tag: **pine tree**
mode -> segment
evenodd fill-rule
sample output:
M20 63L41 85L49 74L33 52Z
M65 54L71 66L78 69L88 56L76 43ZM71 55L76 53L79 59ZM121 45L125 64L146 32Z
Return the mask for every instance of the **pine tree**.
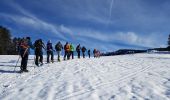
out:
M170 51L170 36L169 34L168 41L168 45L167 49Z
M170 36L169 34L168 41L168 48L170 48Z
M6 56L7 52L7 45L8 47L10 40L9 42L10 35L9 30L1 26L0 27L0 54L5 54Z
M0 55L4 55L15 54L14 50L15 52L15 48L13 47L15 47L13 41L12 43L10 31L6 28L2 26L0 26Z

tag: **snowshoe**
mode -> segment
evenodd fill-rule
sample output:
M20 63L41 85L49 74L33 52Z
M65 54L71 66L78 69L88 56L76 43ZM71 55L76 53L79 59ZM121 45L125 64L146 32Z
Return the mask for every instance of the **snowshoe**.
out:
M26 72L30 72L26 69L22 71Z
M58 62L61 62L60 58L59 60L58 58Z
M23 70L21 70L17 73L23 73Z
M38 67L39 67L39 64L34 64Z
M42 63L38 66L43 66L43 63Z

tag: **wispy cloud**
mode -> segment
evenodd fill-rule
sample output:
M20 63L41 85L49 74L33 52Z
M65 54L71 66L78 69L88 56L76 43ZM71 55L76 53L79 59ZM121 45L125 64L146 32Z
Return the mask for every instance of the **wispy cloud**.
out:
M62 28L64 27L57 26L52 24L40 19L41 18L38 18L34 15L23 8L18 4L14 2L10 3L11 6L17 10L22 14L24 15L5 14L2 13L0 14L12 20L21 25L25 25L31 27L35 29L41 30L45 30L51 32L53 34L55 34L60 38L64 40L68 40L63 36L62 32L66 30ZM67 29L66 31L68 31Z
M109 12L110 10L109 15L107 25L110 23L111 18L112 14L112 10L114 2L114 0L111 0L110 8Z
M143 47L155 47L160 45L159 41L156 40L160 37L154 34L155 33L151 34L146 35L148 36L139 35L139 33L131 32L119 32L105 33L101 33L101 32L89 29L84 30L82 29L73 29L76 33L80 33L82 34L78 34L74 35L78 38L80 37L84 38L82 37L90 38L88 41L90 41L91 38L91 40L92 41L97 40L105 43L109 43L113 44L118 42L126 44L135 45L137 45Z

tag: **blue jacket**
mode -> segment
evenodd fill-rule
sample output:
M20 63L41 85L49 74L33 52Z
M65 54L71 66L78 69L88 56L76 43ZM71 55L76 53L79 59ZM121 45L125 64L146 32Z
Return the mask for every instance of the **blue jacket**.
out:
M30 54L30 48L33 49L34 49L34 47L31 41L28 41L28 47L29 45L28 51Z

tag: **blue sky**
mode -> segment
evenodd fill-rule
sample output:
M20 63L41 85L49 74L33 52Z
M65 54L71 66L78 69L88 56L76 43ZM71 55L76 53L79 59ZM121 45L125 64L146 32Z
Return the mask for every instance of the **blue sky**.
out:
M63 45L67 41L74 44L75 46L80 43L83 47L83 45L90 49L96 48L102 51L112 51L124 48L143 49L155 47L167 47L167 38L170 32L170 0L1 0L0 7L0 25L4 26L10 29L13 36L20 37L27 36L31 36L33 41L36 39L42 38L45 42L51 40L55 45L58 41L62 41Z

